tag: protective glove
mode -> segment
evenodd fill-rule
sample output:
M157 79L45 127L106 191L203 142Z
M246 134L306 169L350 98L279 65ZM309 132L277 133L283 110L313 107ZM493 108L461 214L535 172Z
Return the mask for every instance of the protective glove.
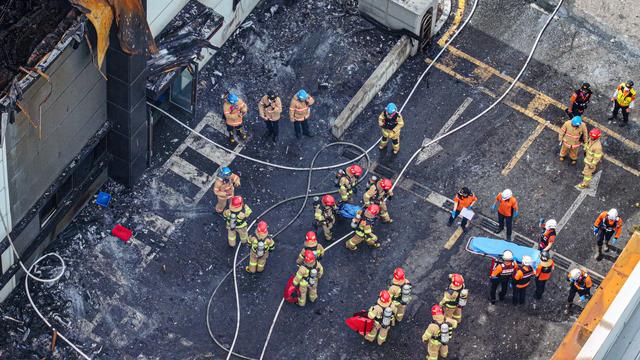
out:
M580 296L580 301L583 302L586 300L586 297L583 295Z
M455 210L452 210L450 213L452 218L455 218L456 217L456 213Z
M513 217L518 217L519 215L519 211L516 210L513 215L515 216Z
M609 243L611 245L615 245L618 239L618 238L615 237L611 239Z
M598 233L598 227L594 226L593 229L594 236L595 235L599 234Z
M491 210L494 212L498 211L497 210L497 204L495 203L491 206Z
M473 210L473 205L471 205L467 207L468 208L466 209Z

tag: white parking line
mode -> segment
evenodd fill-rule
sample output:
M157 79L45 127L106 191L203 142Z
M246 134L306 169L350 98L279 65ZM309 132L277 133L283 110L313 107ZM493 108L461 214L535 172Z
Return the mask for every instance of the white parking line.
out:
M167 220L155 214L149 213L143 215L144 220L148 228L158 234L164 236L170 236L175 230L175 225Z
M185 160L179 157L173 157L168 160L169 165L169 169L200 188L206 185L210 181L210 176L205 172L200 170Z

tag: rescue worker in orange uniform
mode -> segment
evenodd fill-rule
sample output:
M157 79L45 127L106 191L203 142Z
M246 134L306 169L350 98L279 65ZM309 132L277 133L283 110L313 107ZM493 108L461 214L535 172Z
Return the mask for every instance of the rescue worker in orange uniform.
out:
M247 104L234 93L228 93L225 100L223 107L227 130L229 135L229 141L232 145L236 143L235 134L238 134L243 140L247 140L247 134L244 129L243 124L243 117L247 114L248 110Z
M584 161L584 168L582 172L583 176L583 181L576 186L581 190L588 187L597 169L597 166L604 156L602 144L600 140L601 132L599 129L595 128L589 132L589 140L584 145L584 150L585 154Z
M215 207L215 211L220 214L222 213L227 206L228 200L229 199L234 196L235 188L240 187L240 177L232 172L229 167L223 167L218 171L218 175L214 183L213 187L213 191L217 198L217 203Z
M494 233L499 234L503 229L506 224L506 239L510 241L511 240L513 219L519 216L518 205L517 201L510 189L506 189L497 195L494 203L492 206L492 210L498 212L498 228Z
M244 202L243 198L240 196L233 196L227 209L222 213L226 221L226 227L228 231L228 242L229 246L234 247L236 246L236 239L239 235L242 244L247 243L248 237L248 227L247 218L251 215L252 211Z
M392 302L390 293L386 290L382 290L377 301L377 304L369 308L367 316L374 321L374 325L370 332L365 335L365 339L371 342L377 339L378 345L382 345L386 341L389 330L394 323L395 319L396 309Z
M561 143L561 147L559 157L560 161L564 161L565 157L569 154L572 165L576 164L578 157L580 148L582 147L582 143L586 143L587 139L588 131L586 126L583 122L581 116L575 116L572 120L567 120L563 125L559 134L559 142Z
M538 250L543 251L550 251L554 244L556 239L557 221L554 219L550 219L546 221L542 219L540 223L540 227L544 229L544 232L540 235L538 243Z
M490 289L490 300L491 304L495 304L496 300L496 292L499 284L501 289L500 290L499 297L500 301L503 301L506 295L511 280L513 275L518 268L517 263L513 259L513 255L511 251L507 250L503 252L500 260L494 260L492 263L492 267L490 275L491 286Z
M573 268L568 274L568 280L570 284L569 294L568 299L568 304L569 306L573 305L573 301L577 292L579 296L581 301L583 302L591 298L591 294L590 291L593 284L592 280L589 274L583 269Z
M392 143L393 154L397 154L400 149L400 131L404 124L404 120L401 114L397 110L397 106L393 103L389 103L383 112L378 116L378 124L381 129L382 134L382 138L379 144L379 150L386 150L389 139L391 139Z
M357 245L364 241L368 245L376 248L380 247L377 236L373 232L373 227L378 216L380 210L379 206L375 204L371 204L364 210L359 210L356 215L352 220L351 225L355 233L353 237L346 242L346 247L351 250L357 250Z
M300 252L298 257L296 261L297 265L300 265L304 263L304 258L306 251L312 251L317 261L321 260L324 254L325 250L323 246L317 242L317 237L314 231L307 232L305 237L304 248ZM318 267L323 272L322 264L318 262Z
M536 289L534 294L534 298L538 300L542 299L542 296L545 290L546 283L551 278L551 274L555 267L555 264L549 252L544 250L540 252L540 259L541 261L538 265L535 272L536 280L535 279Z
M454 204L453 209L450 214L448 222L448 226L451 226L455 220L461 212L463 208L472 209L474 204L477 202L478 198L466 187L462 187L454 197ZM468 220L463 217L461 221L461 229L465 231Z
M332 229L336 221L336 216L337 208L334 197L331 195L327 194L322 197L321 201L316 201L315 206L314 217L316 221L316 226L322 228L324 236L326 241L331 241L333 237L332 234Z
M571 97L569 106L566 112L570 119L576 116L582 116L590 101L591 95L592 97L592 92L590 88L590 84L585 82L580 88L575 90Z
M353 164L346 168L346 170L339 170L336 175L337 183L338 188L339 186L340 202L350 202L354 194L357 190L358 179L363 175L363 169L359 165Z
M445 310L445 317L454 319L458 325L461 323L461 319L462 309L466 304L468 297L468 290L464 288L464 278L459 274L449 274L450 283L448 287L445 291L442 299L439 304Z
M363 202L365 207L375 203L380 206L380 218L382 222L387 223L393 222L388 212L387 204L387 200L393 196L393 190L392 192L393 182L389 179L384 178L379 180L375 183L370 185L368 189L363 196Z
M304 89L300 89L293 97L290 104L290 119L294 126L296 136L299 140L302 134L309 137L314 137L309 130L308 120L310 116L310 108L315 102L314 98L307 93Z
M277 142L279 134L279 122L283 109L281 99L273 90L269 90L261 99L258 105L259 113L260 117L264 120L267 128L266 137L271 137L273 142Z
M412 287L409 280L405 277L405 273L403 269L399 267L394 270L393 276L392 283L388 290L392 297L393 303L397 310L396 315L396 319L398 322L402 321L405 313L406 307L411 298L411 291Z
M440 305L437 304L432 307L431 312L434 323L429 324L422 337L422 341L427 345L427 360L437 360L440 358L447 358L448 354L448 344L452 334L452 330L456 328L458 324L452 319L446 318L443 310Z
M318 282L323 275L323 269L319 262L311 250L307 250L305 253L303 263L299 266L293 281L293 285L299 287L300 295L297 304L302 307L306 306L307 296L310 302L315 302L318 296L317 291Z
M609 245L615 245L621 234L623 221L618 215L617 209L613 208L608 211L603 211L596 219L594 223L593 232L597 239L597 253L595 257L598 261L602 259L603 256L602 249L604 243L605 252L609 252Z
M521 305L525 304L526 295L526 291L532 280L535 276L535 271L532 266L533 262L531 257L525 254L522 258L522 266L518 267L513 276L513 305Z
M619 123L619 127L624 127L628 123L629 117L630 109L634 107L636 98L636 91L633 87L634 83L631 79L625 83L621 83L616 89L611 99L614 104L614 106L612 114L609 118L610 120L617 119L618 112L621 110L623 115L623 121Z
M251 236L248 241L248 245L250 246L250 252L249 265L245 268L248 273L263 272L269 253L274 250L275 242L268 232L268 224L264 221L260 221L257 225L255 233L255 236Z

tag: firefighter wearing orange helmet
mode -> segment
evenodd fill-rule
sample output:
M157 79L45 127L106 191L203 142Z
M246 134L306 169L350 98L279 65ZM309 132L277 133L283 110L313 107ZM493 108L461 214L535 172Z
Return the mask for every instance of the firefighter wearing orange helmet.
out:
M376 305L369 308L367 316L375 322L371 331L365 335L365 339L371 342L377 339L378 345L382 345L386 341L389 330L394 324L395 315L397 310L394 305L390 294L386 289L380 292Z
M227 209L222 213L226 221L226 227L228 231L228 242L229 246L234 247L236 246L236 239L239 235L242 244L246 243L248 239L248 227L247 218L251 215L252 211L244 202L242 196L233 196Z
M373 227L381 208L375 204L371 204L364 210L359 210L356 215L352 220L351 225L354 230L354 236L346 242L346 247L351 250L356 250L359 243L365 241L367 245L377 248L380 247L377 236L373 232Z
M593 175L596 171L598 165L604 156L602 144L600 140L601 134L601 130L594 128L589 133L589 140L584 145L585 156L584 158L583 181L577 185L578 188L583 189L588 187L593 177Z
M383 178L374 183L371 184L363 196L363 201L365 206L369 206L371 204L377 204L380 208L380 218L382 222L389 223L393 222L388 212L387 205L387 200L393 196L393 192L392 190L393 184L391 180L386 178Z
M315 202L314 207L315 207L314 216L316 222L316 226L322 228L324 236L326 241L331 241L333 237L332 234L332 229L336 221L336 216L337 208L334 197L331 195L327 194L322 197L322 199Z
M439 304L439 305L443 307L447 318L451 318L456 321L457 324L461 323L462 308L466 305L468 297L468 291L465 287L464 282L464 278L459 274L449 274L450 283L448 287L445 291L442 299Z
M450 340L452 332L458 325L456 321L450 318L445 317L444 311L440 305L437 304L432 307L431 312L434 323L429 324L422 337L422 341L427 345L427 360L438 360L440 356L445 359L448 355L448 344Z
M396 315L396 319L399 323L403 319L408 302L411 300L411 291L412 287L409 281L405 276L405 273L403 269L399 267L394 270L393 276L392 283L388 290L392 297L393 303L397 310Z
M251 236L248 241L248 245L250 246L250 252L249 265L245 268L248 273L263 272L269 253L275 248L275 242L268 232L268 224L264 221L260 221L257 225L255 233L255 236Z
M317 291L318 282L323 275L323 269L312 250L305 250L303 263L299 266L293 281L293 285L299 287L300 295L296 303L303 308L306 305L307 295L310 302L315 302L318 296Z
M357 189L358 179L363 175L363 169L358 165L354 164L343 170L339 170L336 175L338 189L339 187L340 202L350 202L353 196Z
M304 248L300 252L296 262L299 265L303 264L305 256L307 250L312 251L316 259L317 260L321 260L324 254L325 250L323 246L317 242L317 238L316 233L312 231L308 231L305 236ZM322 266L319 262L317 267L322 268Z

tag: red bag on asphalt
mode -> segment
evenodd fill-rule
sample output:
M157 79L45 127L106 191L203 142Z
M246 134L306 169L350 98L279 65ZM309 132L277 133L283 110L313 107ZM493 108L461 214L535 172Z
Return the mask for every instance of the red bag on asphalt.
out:
M129 229L119 224L116 224L114 228L112 230L112 235L116 236L117 237L126 243L132 236L132 230Z
M361 310L360 312L354 313L352 317L346 319L345 321L346 325L363 336L371 331L374 325L374 321L367 316L367 311Z
M297 302L299 297L300 297L300 293L299 286L297 286L293 285L293 282L295 275L292 275L289 279L285 287L284 292L284 300L290 303L295 303Z

